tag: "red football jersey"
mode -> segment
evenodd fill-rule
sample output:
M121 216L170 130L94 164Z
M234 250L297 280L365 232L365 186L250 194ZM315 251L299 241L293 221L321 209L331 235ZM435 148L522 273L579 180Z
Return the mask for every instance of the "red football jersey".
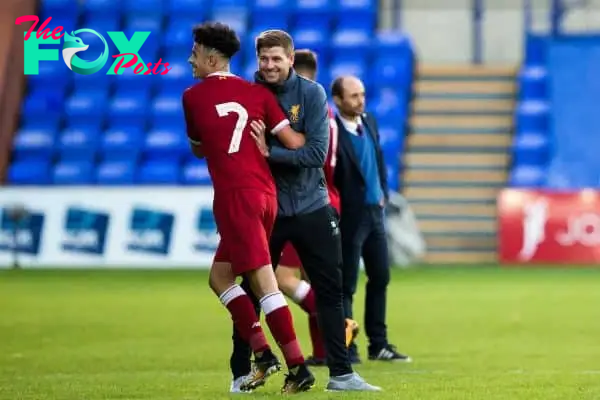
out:
M339 193L334 184L334 172L337 160L338 132L338 128L333 111L329 106L328 110L330 122L330 136L329 147L327 156L324 167L324 173L327 185L330 201L332 205L339 213L340 211L340 198Z
M211 74L201 82L186 90L183 95L183 104L189 140L194 144L201 145L213 184L215 192L237 189L256 189L268 193L276 194L275 184L265 157L261 154L251 134L250 122L255 119L264 121L268 132L275 133L290 123L273 94L264 87L244 80L232 74L223 72Z

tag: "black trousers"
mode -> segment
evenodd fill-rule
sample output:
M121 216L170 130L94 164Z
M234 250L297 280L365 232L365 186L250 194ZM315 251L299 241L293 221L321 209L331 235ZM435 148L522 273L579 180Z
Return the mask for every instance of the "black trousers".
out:
M360 215L352 216L359 219L349 230L345 226L342 235L344 309L346 318L352 318L353 298L357 288L360 259L362 255L368 280L366 286L365 313L364 327L370 343L369 348L370 353L376 352L387 345L386 308L387 289L390 279L390 271L387 242L384 221L384 211L380 206L365 206Z
M279 217L276 221L270 241L270 249L273 265L277 267L283 247L288 241L292 243L297 251L305 271L315 292L319 323L324 339L330 376L338 376L351 373L352 369L345 344L345 321L342 294L341 257L341 239L336 211L329 205L312 212L291 217ZM234 349L231 359L231 366L234 377L243 376L250 371L250 358L251 350L234 329L233 341ZM261 309L258 301L253 295L245 278L242 286L253 299L257 312Z

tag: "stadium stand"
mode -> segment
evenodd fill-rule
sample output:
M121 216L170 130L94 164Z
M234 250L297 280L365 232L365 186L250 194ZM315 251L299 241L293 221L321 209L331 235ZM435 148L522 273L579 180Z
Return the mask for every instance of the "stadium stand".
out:
M546 36L528 35L525 62L520 75L519 107L516 112L516 132L513 147L513 164L510 179L511 187L535 187L556 190L573 190L585 188L597 188L600 184L600 173L597 150L600 146L597 135L589 129L600 124L600 116L596 106L600 100L600 91L595 73L600 66L600 52L597 47L600 37L591 35L558 37L550 39Z
M496 260L496 199L498 191L505 185L512 131L512 115L514 107L515 83L515 69L511 67L471 66L457 67L424 67L419 68L407 147L404 177L404 193L415 211L428 248L426 260L430 262L491 262Z
M15 185L46 184L72 184L131 185L139 184L190 185L210 185L205 163L190 158L184 130L180 100L182 91L193 83L187 60L191 45L190 27L208 17L234 26L242 39L243 49L232 61L232 71L250 80L256 68L253 39L259 31L270 28L286 29L293 34L297 48L312 48L318 52L320 61L319 82L328 88L333 77L342 74L357 74L367 85L369 107L379 119L391 187L398 190L400 163L413 76L413 49L409 38L402 32L377 30L377 2L372 0L296 0L293 6L282 0L100 0L89 0L83 3L73 0L44 0L38 15L55 17L49 25L63 24L68 32L81 28L97 29L102 34L108 30L122 30L128 35L134 31L147 30L152 32L139 54L147 62L160 59L171 64L172 70L165 76L135 76L129 71L121 75L106 75L109 63L99 72L89 76L79 75L68 70L62 61L40 61L40 73L29 77L27 95L23 101L20 127L15 135L7 183ZM111 55L117 51L111 43Z

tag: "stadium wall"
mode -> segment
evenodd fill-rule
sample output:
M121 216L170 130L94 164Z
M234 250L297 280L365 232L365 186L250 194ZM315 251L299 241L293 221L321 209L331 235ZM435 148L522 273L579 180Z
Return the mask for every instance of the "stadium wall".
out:
M0 268L12 265L14 244L16 240L21 265L26 268L45 267L72 268L98 267L159 268L205 268L210 265L218 242L218 236L212 212L213 191L211 187L103 187L3 188L0 200ZM15 208L27 211L27 215L18 226L18 230L14 231L15 223L11 218Z
M18 16L34 14L36 9L36 0L2 0L0 4L0 184L4 182L12 140L17 124L21 101L25 88L26 82L23 73L23 27L15 25L15 20Z

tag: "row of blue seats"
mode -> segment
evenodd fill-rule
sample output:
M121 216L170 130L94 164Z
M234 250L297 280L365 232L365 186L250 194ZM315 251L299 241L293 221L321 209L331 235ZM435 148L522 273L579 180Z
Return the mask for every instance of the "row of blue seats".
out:
M9 184L26 185L130 185L134 184L171 185L210 185L211 181L206 164L203 160L191 160L181 164L156 160L151 160L138 165L134 162L124 160L118 161L106 161L97 165L90 161L70 161L60 162L54 165L48 162L27 160L29 161L13 162L8 171L8 180ZM392 189L397 189L398 181L398 167L392 164L387 164L388 174L388 183Z
M135 160L141 157L147 158L158 157L176 160L189 155L189 145L184 129L179 129L168 126L147 132L135 127L110 129L104 132L91 128L70 128L60 132L54 132L42 129L23 129L18 132L13 143L13 156L16 160L35 159L53 159L58 154L61 160L90 160L99 157L105 160L122 160L126 159ZM393 127L381 126L381 139L384 152L397 153L401 144L401 135L399 130Z
M297 0L293 2L282 0L87 0L83 2L76 0L43 0L42 5L42 11L47 14L79 15L81 12L93 14L113 14L122 12L137 13L155 12L177 14L201 13L210 10L234 10L238 11L251 10L256 12L289 13L293 11L300 11L305 13L376 12L378 7L378 2L374 0Z
M191 160L181 165L170 161L150 160L139 165L135 161L121 160L108 160L97 165L92 161L63 161L54 165L47 161L34 160L14 161L8 170L8 182L12 184L33 185L61 184L82 185L88 184L109 185L154 184L181 184L210 185L211 182L205 162L198 160Z

